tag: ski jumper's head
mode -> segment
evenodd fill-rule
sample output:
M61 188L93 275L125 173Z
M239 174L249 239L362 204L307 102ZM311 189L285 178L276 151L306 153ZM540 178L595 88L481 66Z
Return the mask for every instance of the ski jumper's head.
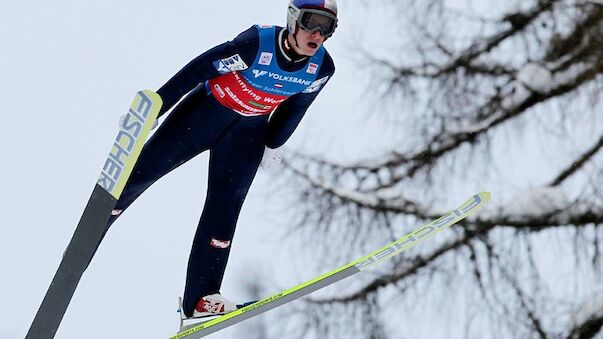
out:
M293 40L296 52L304 55L313 56L325 40L333 35L338 23L337 14L337 5L335 0L290 0L288 8L287 27L289 33Z

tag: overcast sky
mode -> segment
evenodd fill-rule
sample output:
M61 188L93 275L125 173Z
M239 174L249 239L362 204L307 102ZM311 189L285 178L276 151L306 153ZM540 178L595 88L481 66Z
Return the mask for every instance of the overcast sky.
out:
M0 0L0 97L3 128L0 134L3 156L0 174L3 179L0 234L0 338L13 339L23 338L40 304L92 190L118 128L119 116L126 112L136 92L141 89L157 89L191 59L206 50L235 36L255 23L285 25L287 0L273 0L215 2L184 0L172 2L139 0L90 2L73 0L21 1ZM182 293L189 250L205 197L208 155L204 153L160 181L144 194L112 228L79 286L55 338L165 338L178 330L177 299ZM353 1L339 1L340 23L337 33L326 44L337 65L337 73L318 98L286 146L338 160L367 158L392 140L387 128L375 119L365 120L365 111L379 109L367 88L371 81L362 60L351 59L357 42L381 55L385 39L403 38L403 34L375 34L375 27L385 30L394 27L388 24L394 13L366 12ZM313 277L318 272L309 272L303 258L292 257L281 242L286 229L286 215L279 213L270 183L271 171L262 170L252 186L240 218L222 291L228 298L243 302L249 297L240 285L248 275L263 280L271 286L289 287ZM518 138L516 149L520 162L531 165L508 169L510 175L524 182L513 182L518 187L538 179L551 164L540 159L533 143ZM209 338L232 338L245 327L239 326L213 335ZM501 198L500 189L492 188L494 200ZM326 267L318 271L323 273L336 267Z
M155 90L194 57L213 46L228 40L255 23L285 25L287 0L272 0L216 2L183 0L174 2L156 1L16 1L0 0L0 92L3 126L0 141L3 146L3 160L0 172L4 179L0 233L0 338L23 338L51 280L88 199L117 130L119 116L126 112L136 91L147 88ZM205 196L208 156L204 153L151 188L112 228L79 286L55 338L166 338L178 329L177 299L182 293L188 253ZM348 59L346 51L360 32L350 24L354 10L340 2L341 23L337 33L326 45L336 62L337 74L312 107L288 146L320 154L326 142L337 148L363 136L367 126L357 127L366 85L356 73L359 67ZM253 186L241 216L222 293L239 302L248 297L240 287L241 277L257 270L263 277L268 267L276 267L276 273L267 278L287 287L311 277L311 273L284 270L291 265L279 245L282 223L278 215L267 215L273 202L267 184L270 173L262 170ZM341 147L340 158L358 155L358 147ZM212 338L229 338L236 333L236 329L215 334ZM379 148L379 142L371 142L366 149Z

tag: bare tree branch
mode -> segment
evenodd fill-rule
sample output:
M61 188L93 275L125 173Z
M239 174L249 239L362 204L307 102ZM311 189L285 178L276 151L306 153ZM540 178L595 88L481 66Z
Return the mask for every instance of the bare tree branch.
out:
M599 185L603 177L603 163L600 150L603 146L603 119L598 110L603 76L603 5L579 0L536 0L514 2L514 10L499 13L498 19L459 16L460 10L451 11L443 0L410 1L388 2L394 9L413 12L405 22L412 46L404 46L398 57L381 58L366 50L362 60L370 60L385 92L380 99L391 102L394 113L405 118L398 127L404 141L376 155L345 164L293 152L285 157L286 181L298 192L296 206L300 206L294 230L312 237L319 234L342 241L346 246L333 251L331 244L318 245L315 250L322 259L330 251L342 256L357 252L378 239L394 238L407 229L401 226L422 223L440 215L446 189L451 191L490 186L498 187L501 196L488 211L404 257L388 270L366 278L358 285L322 298L311 298L299 308L309 334L337 338L356 331L369 338L395 338L385 327L379 310L390 305L381 300L392 296L424 303L420 296L439 290L455 289L466 304L454 314L468 323L465 338L474 335L469 312L498 337L593 338L602 334L603 321L598 313L574 325L564 312L572 306L571 288L552 294L547 288L553 275L545 269L549 260L569 260L577 267L575 280L600 272L600 241L603 237L603 192ZM502 139L519 140L522 133L543 144L544 151L556 155L541 175L527 175L540 170L522 162L522 170L509 171ZM400 107L394 99L412 97L412 108ZM344 325L366 323L366 329ZM433 283L436 289L423 288Z

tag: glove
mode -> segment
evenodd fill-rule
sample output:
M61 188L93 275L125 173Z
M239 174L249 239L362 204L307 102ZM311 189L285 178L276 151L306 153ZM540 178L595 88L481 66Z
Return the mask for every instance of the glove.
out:
M260 167L265 168L269 168L273 166L274 165L278 165L282 163L282 158L279 152L275 149L270 148L266 147L264 153L260 166Z

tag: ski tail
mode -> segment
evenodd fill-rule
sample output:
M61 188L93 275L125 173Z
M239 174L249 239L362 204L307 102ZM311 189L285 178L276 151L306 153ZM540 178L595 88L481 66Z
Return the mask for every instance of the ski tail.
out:
M263 313L337 282L353 275L409 249L469 216L474 214L484 207L490 200L490 192L481 192L471 197L457 208L445 214L433 221L420 227L396 241L360 259L294 287L217 318L205 322L193 327L185 329L169 339L195 339L203 337L235 324Z
M105 233L111 212L120 196L139 155L153 124L157 118L162 102L159 95L148 90L138 92L116 138L86 207L71 239L64 253L60 264L32 323L25 339L48 339L54 337L81 278Z

